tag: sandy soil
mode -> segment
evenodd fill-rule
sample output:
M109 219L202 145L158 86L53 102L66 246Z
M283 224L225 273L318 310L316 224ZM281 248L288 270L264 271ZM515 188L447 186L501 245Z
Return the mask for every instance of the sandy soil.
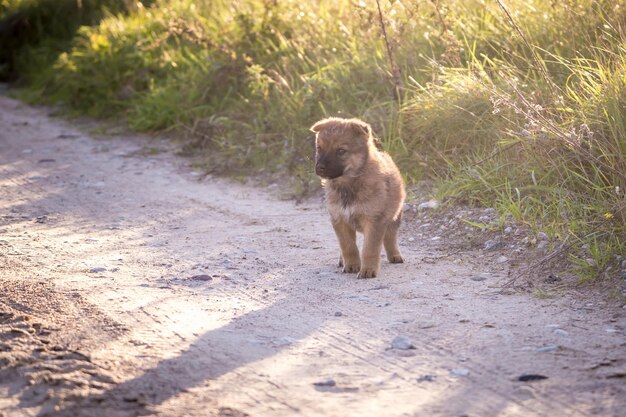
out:
M362 416L622 416L626 406L626 310L605 301L591 301L572 292L547 300L523 293L503 294L492 291L507 280L508 266L490 263L471 251L447 250L418 235L415 217L404 226L400 242L407 263L396 266L383 261L380 278L362 281L336 268L338 246L320 199L301 204L274 198L272 192L210 178L201 178L170 152L152 155L155 148L168 148L167 143L140 137L97 137L66 122L48 118L46 109L33 109L3 97L0 102L0 416Z

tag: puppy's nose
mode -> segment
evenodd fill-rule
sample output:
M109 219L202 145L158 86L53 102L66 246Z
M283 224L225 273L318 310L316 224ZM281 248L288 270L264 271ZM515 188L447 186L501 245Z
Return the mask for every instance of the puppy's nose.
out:
M325 173L325 165L321 163L317 163L315 167L316 174L320 175L324 175Z

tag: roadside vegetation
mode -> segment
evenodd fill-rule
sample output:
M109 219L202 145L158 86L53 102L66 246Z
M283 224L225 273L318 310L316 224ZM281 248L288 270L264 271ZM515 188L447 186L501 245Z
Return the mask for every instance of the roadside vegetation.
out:
M38 103L61 103L68 112L106 118L122 118L137 131L172 131L185 142L184 151L199 158L206 171L242 175L289 173L297 193L307 193L319 186L311 168L313 144L308 128L321 117L331 116L360 117L372 124L384 147L397 160L409 184L428 178L435 181L438 199L494 207L503 215L548 233L570 258L581 279L618 277L626 245L626 6L614 0L563 0L559 2L518 0L329 1L251 0L157 0L150 2L79 0L0 0L0 75L17 83L21 98ZM27 28L16 33L16 22Z

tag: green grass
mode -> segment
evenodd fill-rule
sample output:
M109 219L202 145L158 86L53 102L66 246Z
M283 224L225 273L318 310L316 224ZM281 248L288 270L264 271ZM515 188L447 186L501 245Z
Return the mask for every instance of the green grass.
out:
M41 70L51 66L61 53L71 47L71 43L79 28L84 25L95 25L108 13L124 13L136 9L133 2L122 0L0 0L0 70L0 80L30 79L39 75Z
M559 2L508 0L504 10L498 1L460 0L413 2L380 1L382 22L376 1L356 2L347 0L299 2L260 0L157 0L153 2L5 0L0 5L0 29L18 14L38 23L32 37L25 35L4 52L25 89L21 93L28 101L63 104L68 111L106 118L123 118L131 128L141 131L171 130L185 142L185 149L206 171L238 175L286 174L293 179L294 192L305 194L318 186L312 171L313 139L307 128L320 118L330 116L361 117L372 124L384 147L395 158L409 183L429 178L436 180L439 198L494 207L522 222L574 243L570 255L574 266L584 280L615 276L617 257L624 254L626 227L626 79L626 6L607 0L571 0ZM382 37L381 22L388 36Z

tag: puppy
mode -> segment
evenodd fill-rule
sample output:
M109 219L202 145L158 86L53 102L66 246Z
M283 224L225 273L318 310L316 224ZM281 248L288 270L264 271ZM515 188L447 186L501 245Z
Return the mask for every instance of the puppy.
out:
M400 263L404 261L397 243L397 235L401 220L403 202L405 198L404 183L397 167L388 154L377 150L370 125L358 119L327 118L316 123L310 129L316 133L316 156L315 171L322 179L332 224L339 242L341 252L339 266L343 268L343 272L358 272L357 278L375 278L379 272L381 251L383 244L390 263ZM361 257L356 242L356 231L364 234L363 252Z

